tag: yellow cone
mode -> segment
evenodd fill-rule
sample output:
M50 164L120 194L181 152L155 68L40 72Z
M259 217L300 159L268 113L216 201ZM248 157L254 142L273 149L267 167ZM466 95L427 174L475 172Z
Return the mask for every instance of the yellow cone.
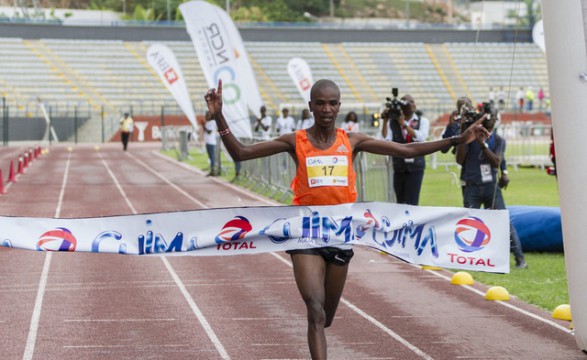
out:
M552 317L556 319L563 320L571 321L572 319L571 314L570 305L566 304L563 304L558 306L553 310Z
M95 146L95 150L98 151L100 150L100 147L99 146Z
M509 293L504 287L498 286L493 286L487 290L485 297L486 300L499 301L506 301L510 299L510 297Z
M68 147L67 150L69 152L70 152L74 149L72 147Z
M458 285L470 285L474 284L474 282L473 278L469 273L462 271L455 273L451 279L451 284Z
M442 270L442 268L440 267L435 266L423 265L422 268L422 270L433 270L437 271L438 270Z

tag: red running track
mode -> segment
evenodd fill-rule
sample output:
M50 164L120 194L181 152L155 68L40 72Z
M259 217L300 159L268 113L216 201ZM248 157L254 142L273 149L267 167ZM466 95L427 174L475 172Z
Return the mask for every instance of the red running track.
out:
M49 253L0 248L0 357L4 359L307 359L305 307L297 291L287 255L283 253L217 257L155 257L78 253ZM486 289L483 285L463 286L450 285L450 272L422 270L371 250L357 246L342 302L332 327L327 330L330 359L586 359L576 345L567 323L552 320L549 313L514 299L507 302L486 301L483 296ZM173 211L232 206L261 206L275 203L215 178L206 178L204 173L158 155L156 146L132 143L125 154L118 144L101 145L98 151L94 146L75 146L71 152L64 146L52 146L49 153L36 160L0 200L0 215L65 218Z

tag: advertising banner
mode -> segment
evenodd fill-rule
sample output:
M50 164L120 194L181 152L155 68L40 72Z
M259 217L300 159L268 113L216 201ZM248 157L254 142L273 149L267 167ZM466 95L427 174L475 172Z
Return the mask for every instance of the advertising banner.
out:
M310 67L307 62L303 59L298 57L294 57L288 62L287 69L288 72L306 105L310 100L310 91L313 84L312 74Z
M293 206L228 208L96 218L68 219L11 217L0 217L1 246L41 251L112 253L135 255L229 255L252 254L302 248L362 245L378 249L410 263L448 268L501 273L509 273L509 214L507 210L487 210L462 208L428 207L373 202L325 206Z
M261 100L256 81L239 33L231 19L221 8L203 1L191 1L180 5L179 8L186 23L187 31L191 38L209 88L216 88L220 78L223 82L223 113L232 131L237 137L246 138L252 138L251 125L248 108L260 117L259 109L261 105Z
M159 76L166 87L171 93L190 122L195 130L199 130L193 106L183 74L174 54L165 44L152 44L147 51L147 61Z

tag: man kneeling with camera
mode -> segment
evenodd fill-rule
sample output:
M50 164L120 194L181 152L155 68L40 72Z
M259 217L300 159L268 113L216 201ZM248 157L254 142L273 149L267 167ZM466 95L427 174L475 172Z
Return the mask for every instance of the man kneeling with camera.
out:
M468 208L481 208L481 204L485 209L505 209L505 203L500 186L498 186L498 170L503 159L506 145L505 139L494 132L499 115L497 109L485 102L479 114L465 105L461 109L460 131L465 131L468 126L480 118L486 117L482 124L492 135L487 139L479 137L468 145L456 145L456 162L462 166L461 173L461 181L463 193L464 206ZM527 268L518 234L510 222L510 245L515 258L516 268Z

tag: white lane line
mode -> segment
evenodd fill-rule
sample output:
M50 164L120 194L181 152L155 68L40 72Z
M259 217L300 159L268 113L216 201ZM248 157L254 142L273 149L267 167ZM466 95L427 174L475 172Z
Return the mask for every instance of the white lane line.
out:
M98 155L103 164L107 170L107 171L121 194L123 198L131 210L133 214L137 214L137 212L124 191L121 186L116 177L113 173L108 165L102 156L99 152Z
M29 331L25 348L23 355L23 360L29 360L33 358L36 341L39 325L42 306L45 291L48 278L48 274L52 257L52 252L47 252L45 258L37 292L35 303L29 327ZM65 190L66 188L68 175L71 158L71 153L69 153L67 158L62 183L54 217L57 218L60 216Z
M341 297L341 301L352 310L370 322L374 325L382 330L396 340L408 348L413 352L424 359L429 360L433 360L433 358L409 342L374 318L369 315L345 299ZM291 263L280 256L274 253L269 253L290 267L292 267ZM260 200L272 205L275 205L275 202L264 199L266 198L256 197ZM175 163L187 167L185 164L174 162ZM226 185L226 182L218 181L224 185ZM203 207L208 208L207 205ZM145 164L144 166L149 166Z
M191 308L194 313L200 322L206 333L214 345L222 359L230 360L230 358L224 347L216 335L212 328L183 283L165 256L161 255L160 258ZM132 205L116 179L115 175L111 171L104 159L100 156L103 163L106 167L110 175L123 195L133 214L137 214L136 210ZM165 178L155 172L155 170L151 168L146 164L133 156L133 158L147 169L152 172L179 191L186 194L186 196L192 197L191 196ZM206 207L204 204L200 203L202 207ZM199 203L200 202L192 198L194 201Z
M518 307L502 301L497 301L497 303L525 315L554 327L567 333L573 334L573 331L562 326L557 323L541 317ZM203 172L194 169L194 168L182 163L180 163L156 151L152 151L153 154L172 163L188 170L199 174L203 174ZM276 202L256 195L255 198L270 205L275 205ZM234 185L226 183L216 179L213 180L240 191L250 193ZM435 271L431 270L429 272L446 280L450 281L451 277L444 276ZM471 287L464 285L464 287L484 297L485 294ZM291 264L280 256L274 253L270 253L274 256L291 267ZM414 264L409 265L420 267L420 265Z
M229 183L222 179L215 178L211 178L210 180L223 185L230 188L235 191L247 196L255 199L259 201L264 202L269 205L276 206L284 206L284 204L278 202L267 198L250 191L246 190L239 186ZM157 151L153 151L152 154L163 159L164 160L173 164L181 167L186 170L201 175L206 174L202 171L186 164L177 161L164 155Z
M552 326L567 333L572 334L573 331L564 327L557 323L544 318L511 304L503 301L493 301L510 309ZM460 286L481 296L485 298L485 293L472 287L468 285L460 285ZM431 270L426 270L438 277L451 281L451 277L442 274L437 271Z
M140 164L146 169L158 177L170 186L199 206L203 207L204 208L208 208L205 204L193 197L191 195L169 180L161 175L159 173L144 162L139 159L135 156L129 154L134 160Z
M212 342L216 348L218 352L223 359L229 360L230 358L227 352L210 325L183 283L170 264L165 256L161 256L161 258L169 272L175 281L185 299L188 303Z
M161 319L65 319L64 322L118 322L122 323L129 322L168 322L177 321L177 319L173 318L165 318Z
M433 360L433 358L405 339L396 333L374 318L366 313L350 302L343 297L342 297L340 301L356 313L368 321L372 324L380 329L400 343L422 358L428 360ZM278 255L274 253L270 253L283 263L292 268L291 262Z

